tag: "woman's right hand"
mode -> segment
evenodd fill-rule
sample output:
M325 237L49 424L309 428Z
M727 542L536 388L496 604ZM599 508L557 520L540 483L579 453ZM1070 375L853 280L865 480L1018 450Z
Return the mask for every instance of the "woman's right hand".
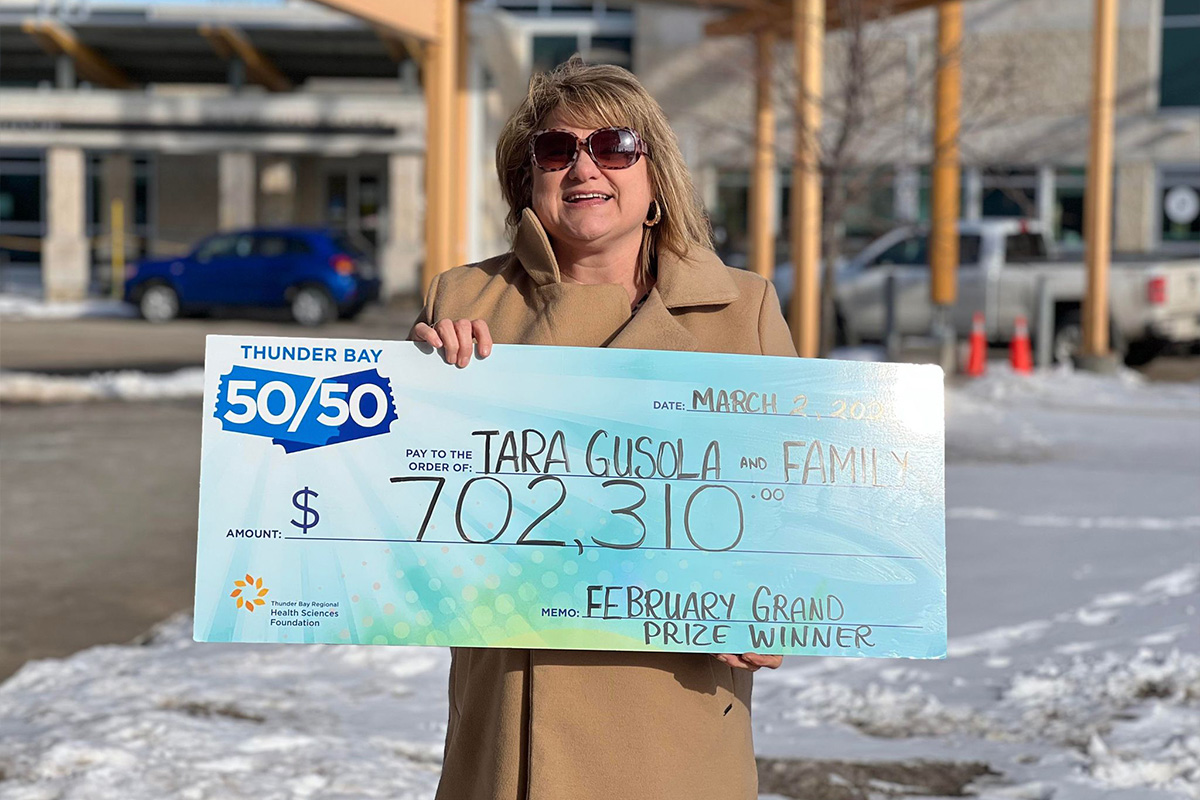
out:
M411 335L415 341L425 342L436 349L442 349L446 363L455 364L461 369L469 364L475 345L478 345L478 354L480 358L485 358L490 354L493 342L486 322L481 319L470 320L466 319L453 320L445 318L431 326L423 322L416 324Z

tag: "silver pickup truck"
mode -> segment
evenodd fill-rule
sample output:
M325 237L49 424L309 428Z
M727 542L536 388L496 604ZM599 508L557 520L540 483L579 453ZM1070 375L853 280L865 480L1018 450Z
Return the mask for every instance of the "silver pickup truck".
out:
M1077 351L1081 336L1081 311L1087 274L1081 258L1058 258L1049 247L1037 222L1018 219L986 219L960 222L958 297L953 313L955 327L960 338L970 334L974 312L984 312L989 342L1000 343L1010 340L1017 316L1026 316L1032 331L1038 320L1039 298L1048 293L1047 307L1053 309L1053 353L1056 360L1067 360ZM1146 363L1169 344L1200 342L1200 257L1139 258L1115 256L1110 269L1110 330L1114 351L1124 354L1128 363ZM895 275L896 319L899 335L927 335L931 330L933 307L931 300L926 227L906 226L892 231L875 241L839 269L835 296L840 334L848 341L881 340L885 335L888 275Z

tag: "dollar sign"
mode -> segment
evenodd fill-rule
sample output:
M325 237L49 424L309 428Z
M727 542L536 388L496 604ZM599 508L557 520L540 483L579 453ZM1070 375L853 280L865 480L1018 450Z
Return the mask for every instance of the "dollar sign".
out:
M290 523L299 528L306 534L310 528L314 527L318 523L320 518L318 512L308 504L308 496L315 498L319 496L318 493L306 487L294 493L292 500L295 507L303 512L303 522L298 522L292 519ZM312 514L312 521L309 523L309 514Z

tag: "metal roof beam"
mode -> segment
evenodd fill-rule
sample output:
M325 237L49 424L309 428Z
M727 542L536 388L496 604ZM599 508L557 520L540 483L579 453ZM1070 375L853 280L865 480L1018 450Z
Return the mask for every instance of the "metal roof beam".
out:
M134 84L123 71L104 56L78 39L74 32L56 21L45 19L29 19L22 22L22 30L36 42L44 51L53 56L64 54L71 58L80 77L95 84L110 88L121 89L133 88Z
M199 29L200 34L208 40L219 57L225 60L238 59L245 65L247 77L253 82L263 86L270 91L277 92L290 91L294 85L275 64L253 45L241 31L232 26L203 24Z

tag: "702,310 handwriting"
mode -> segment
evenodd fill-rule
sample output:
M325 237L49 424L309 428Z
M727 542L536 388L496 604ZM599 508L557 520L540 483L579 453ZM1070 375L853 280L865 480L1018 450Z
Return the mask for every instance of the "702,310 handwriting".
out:
M609 510L612 514L631 518L640 529L640 534L632 541L610 541L594 536L589 537L592 544L585 544L580 538L569 542L555 539L537 538L533 535L536 529L564 504L567 498L567 486L558 475L540 475L529 481L527 488L533 492L544 483L558 492L547 508L525 526L512 544L521 545L554 546L599 547L623 550L630 550L645 546L667 549L673 548L672 518L674 509L673 484L663 483L663 537L660 544L647 545L648 527L638 511L647 501L646 488L638 481L620 478L604 480L601 485L604 490L621 491L617 487L633 491L634 502ZM720 552L732 550L742 541L745 531L745 514L742 499L734 489L722 484L703 483L690 492L683 504L682 521L686 540L697 550ZM514 502L512 492L506 483L492 476L484 475L466 480L460 490L454 512L455 525L462 541L472 544L496 544L507 532L513 516ZM489 537L473 538L463 520L464 506L474 487L484 481L494 483L503 491L504 501L503 519L488 526L496 530ZM692 527L693 503L707 492L713 497L727 497L731 508L736 511L736 530L729 530L725 542L704 542L699 540ZM422 542L446 482L443 476L397 476L389 479L393 483L428 482L435 487L414 541ZM762 492L762 501L782 500L783 493Z

